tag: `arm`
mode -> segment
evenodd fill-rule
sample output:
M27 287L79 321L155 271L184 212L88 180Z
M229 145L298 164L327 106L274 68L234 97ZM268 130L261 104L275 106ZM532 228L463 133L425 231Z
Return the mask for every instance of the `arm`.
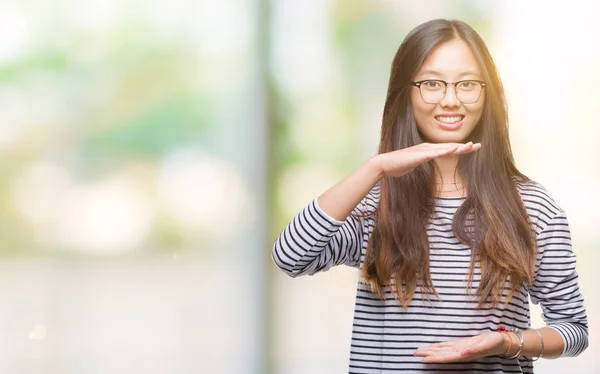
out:
M536 330L541 334L544 341L544 345L543 358L553 358L558 357L562 354L564 347L564 343L560 334L553 328L544 327ZM528 357L537 357L541 351L541 343L540 336L530 329L528 329L522 332L524 340L523 348L520 355ZM506 352L506 356L510 357L517 353L520 344L519 337L514 333L509 333L504 335L503 347L502 352ZM505 351L510 347L510 351Z
M329 189L317 198L318 204L326 214L335 219L341 221L345 219L353 210L367 193L381 179L383 171L377 163L377 159L375 156L353 173Z
M414 352L415 356L423 357L422 363L439 363L469 361L473 361L483 357L501 355L512 357L518 352L520 345L520 340L515 332L503 333L493 331L470 337L456 340L431 344L427 346L420 347ZM544 352L543 357L553 358L563 350L563 339L557 331L551 328L546 327L538 330L544 339ZM539 335L531 329L522 331L524 343L519 356L536 357L541 353L541 341Z
M325 271L334 266L342 264L353 266L359 266L363 233L362 227L363 221L358 216L364 212L367 203L361 201L380 179L381 173L374 159L370 159L358 169L314 200L297 215L283 231L274 244L272 252L272 258L276 265L287 274L293 277L307 274L312 275L320 271ZM357 216L349 216L354 209Z
M534 284L527 289L534 304L540 303L543 311L542 317L548 326L536 330L541 334L544 341L543 357L550 358L565 356L577 356L588 347L587 318L582 296L579 290L576 268L576 257L572 250L569 227L565 213L558 208L552 208L551 219L536 230L538 251L535 269ZM476 360L481 357L505 354L508 358L517 353L520 343L518 336L513 332L506 334L495 332L489 332L476 336L453 341L433 344L418 348L413 354L424 357L423 362L434 363ZM524 344L520 356L537 357L541 350L541 339L534 330L528 329L523 332Z
M423 143L407 148L374 156L353 173L329 189L308 205L292 220L275 241L272 251L272 258L275 264L288 275L294 277L306 274L311 275L339 264L359 266L363 237L363 221L359 217L367 208L367 200L375 200L376 191L371 198L365 196L383 176L399 177L409 172L422 163L441 156L463 154L478 150L481 145L469 142L465 144L450 143L436 144ZM349 214L355 209L358 214L354 216ZM362 198L368 199L360 205Z
M561 209L550 221L537 237L538 247L538 258L536 265L535 282L529 290L531 299L534 304L540 303L543 311L542 317L548 326L539 330L544 338L545 348L545 356L549 357L570 356L577 356L588 347L588 330L586 310L583 304L583 298L579 290L578 277L576 270L576 256L572 250L570 233L567 219L565 213ZM539 337L530 335L532 342L539 341ZM532 354L537 354L539 349ZM549 338L547 343L545 337Z

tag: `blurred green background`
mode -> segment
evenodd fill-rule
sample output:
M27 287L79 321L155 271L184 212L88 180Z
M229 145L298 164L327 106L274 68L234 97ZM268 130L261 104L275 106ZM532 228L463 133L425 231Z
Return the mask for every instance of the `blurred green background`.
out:
M578 358L536 361L535 370L546 373L600 373L600 340L597 335L600 298L597 292L600 234L595 216L599 208L600 160L600 26L594 1L545 2L477 1L203 0L140 1L130 0L3 0L0 15L0 372L5 373L336 373L347 372L356 270L339 267L313 277L291 279L276 270L270 259L271 244L290 219L312 199L376 153L390 64L407 31L431 18L458 18L471 24L486 41L498 65L508 96L512 145L518 165L525 174L546 186L569 216L581 285L590 321L590 347ZM532 308L532 325L542 326L539 308Z

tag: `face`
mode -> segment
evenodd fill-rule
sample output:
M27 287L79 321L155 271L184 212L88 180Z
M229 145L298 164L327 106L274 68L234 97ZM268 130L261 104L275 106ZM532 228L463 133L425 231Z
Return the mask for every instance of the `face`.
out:
M485 96L485 88L483 88L480 97L473 103L462 103L457 96L453 85L448 85L445 94L439 103L433 104L426 102L423 98L418 87L412 86L411 95L411 101L418 129L427 142L435 143L452 142L465 142L480 120L483 111ZM414 77L413 81L432 80L442 80L448 82L454 82L466 80L482 80L481 71L473 54L465 42L458 39L439 45L425 61ZM469 88L468 83L462 88Z

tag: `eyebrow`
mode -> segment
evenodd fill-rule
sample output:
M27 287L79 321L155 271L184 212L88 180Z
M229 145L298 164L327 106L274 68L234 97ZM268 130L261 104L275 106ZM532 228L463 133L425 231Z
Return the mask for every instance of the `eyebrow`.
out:
M428 69L421 72L420 72L419 76L424 75L433 75L439 76L443 75L439 72L435 70ZM459 74L458 78L470 75L480 76L480 73L476 71L469 70Z

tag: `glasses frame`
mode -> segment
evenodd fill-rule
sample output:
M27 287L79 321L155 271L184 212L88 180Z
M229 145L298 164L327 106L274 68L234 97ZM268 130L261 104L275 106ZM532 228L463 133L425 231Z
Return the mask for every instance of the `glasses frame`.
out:
M454 87L456 98L464 104L471 104L477 102L480 98L483 91L487 86L486 82L480 80L470 79L463 80L454 82L447 82L443 80L435 79L424 79L426 80L414 81L409 82L414 86L418 88L421 96L424 101L429 104L437 104L444 100L447 92L448 85L453 85ZM458 98L458 90L456 87L456 85L463 82L476 82L480 84L482 89L478 96L476 100L469 102L464 102ZM440 82L444 84L444 89L442 98L436 102L429 102L424 99L423 94L421 90L421 86L423 82L428 82L431 81Z

